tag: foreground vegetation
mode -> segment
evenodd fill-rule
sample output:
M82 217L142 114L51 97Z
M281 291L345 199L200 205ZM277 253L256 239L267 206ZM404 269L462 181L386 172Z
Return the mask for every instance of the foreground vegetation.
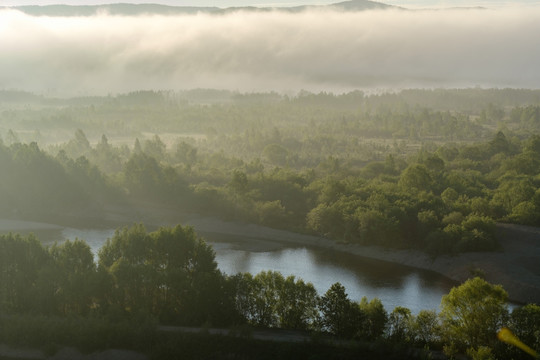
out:
M0 145L0 195L4 200L0 205L1 216L31 219L70 216L85 218L98 217L110 209L158 205L176 211L194 212L325 236L339 241L423 250L433 255L497 249L494 222L540 225L540 92L531 90L463 90L409 90L396 94L366 95L360 91L342 95L301 93L294 97L275 94L237 94L224 91L201 90L181 93L159 92L140 92L104 98L51 99L24 93L0 91L0 125L4 140Z
M188 227L163 228L148 234L141 224L128 228L119 229L100 251L96 264L88 245L82 240L68 241L45 248L32 236L0 235L0 341L21 346L40 346L52 353L59 346L72 345L88 351L113 347L123 347L149 353L157 358L165 354L177 354L187 351L196 359L207 351L216 351L225 359L228 352L248 357L253 355L254 349L278 349L273 345L249 341L247 349L239 350L248 339L212 340L213 345L201 350L189 343L203 341L199 337L191 335L157 333L157 324L207 327L238 328L248 325L260 328L292 329L317 334L329 334L341 339L349 339L359 341L339 350L345 359L357 356L399 358L407 348L427 348L443 350L449 356L465 352L473 358L527 358L528 355L496 341L496 333L503 326L507 326L533 348L540 348L540 307L532 304L517 308L509 313L506 304L508 295L503 288L476 277L453 289L442 299L440 313L428 309L412 315L408 308L396 307L389 314L379 300L363 298L359 303L350 300L340 282L333 284L324 295L317 294L312 284L292 276L285 278L278 272L226 276L217 269L213 250ZM283 358L292 358L308 347L293 344L278 347ZM319 352L329 354L336 345L318 344L302 357L313 358ZM375 341L380 345L375 347L366 345ZM408 352L412 358L420 355L415 352Z

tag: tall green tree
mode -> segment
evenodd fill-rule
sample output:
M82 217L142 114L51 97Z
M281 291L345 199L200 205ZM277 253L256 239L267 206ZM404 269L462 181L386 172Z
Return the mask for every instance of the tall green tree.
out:
M321 312L321 324L322 330L327 331L333 334L341 337L350 338L357 336L365 317L359 306L348 298L344 286L338 282L333 284L325 294L320 299L319 308Z
M25 238L19 235L7 234L9 235L0 235L0 311L8 313L19 312L25 312L35 309L39 309L39 301L38 282L41 274L50 261L49 255L33 234Z
M434 184L433 180L426 166L422 164L412 164L401 173L399 181L399 185L405 190L410 191L430 191L430 190Z
M69 314L84 315L88 313L93 304L94 298L96 291L96 267L91 250L87 243L78 239L72 241L68 240L60 245L54 244L49 250L56 267L58 276L56 281L55 296L59 311L63 314Z
M471 348L476 349L480 346L493 346L496 341L496 334L498 330L504 323L508 317L507 303L508 295L502 286L491 284L478 277L466 281L462 285L452 288L450 293L442 297L440 315L442 323L442 332L443 340L447 343L452 343L461 350Z
M254 298L254 316L256 324L268 327L274 327L279 326L279 318L277 308L280 301L281 290L285 280L281 273L272 271L263 271L254 276L254 291L252 295Z
M161 228L149 234L141 224L135 226L116 231L115 235L103 246L99 253L99 265L113 276L114 284L110 299L128 313L142 312L153 315L166 322L199 325L206 321L222 321L221 313L224 306L229 309L224 292L225 281L217 266L212 248L196 235L192 227Z
M277 307L277 312L279 319L280 327L284 328L306 330L313 328L318 315L317 305L318 295L312 283L306 283L301 279L297 279L293 276L288 276L283 282Z
M388 338L396 342L406 342L410 340L410 322L412 315L410 309L401 306L397 306L390 314L388 320Z
M540 305L534 304L527 304L513 310L510 317L510 327L513 333L523 342L528 346L540 352ZM516 359L530 359L529 355L516 348L512 348L511 352L511 356Z
M388 319L388 315L380 299L375 298L368 302L366 297L363 296L359 304L360 310L364 313L366 318L361 327L361 338L371 340L379 338L383 335L387 325Z
M411 339L415 344L422 345L430 344L439 341L440 337L440 331L441 329L439 321L438 314L433 310L426 310L422 309L416 316L412 316L411 320L410 329L410 333Z

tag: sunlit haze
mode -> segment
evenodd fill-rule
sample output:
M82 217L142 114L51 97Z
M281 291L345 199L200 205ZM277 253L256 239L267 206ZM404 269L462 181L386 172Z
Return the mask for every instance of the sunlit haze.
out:
M460 9L403 11L397 9L350 12L318 8L297 13L236 11L218 15L206 14L115 16L105 13L84 17L40 17L27 15L12 9L0 10L0 45L4 54L0 60L0 89L16 89L57 94L102 94L122 92L134 89L154 89L221 88L244 91L278 90L283 91L312 90L347 91L353 89L396 89L410 87L540 87L540 39L540 7L520 5L486 9ZM220 5L267 5L271 2L223 1ZM395 5L440 5L444 2L394 1ZM217 5L217 1L199 2L198 6ZM476 1L474 5L504 3ZM187 2L177 1L175 5L194 5ZM14 5L14 1L3 1L1 5ZM274 0L271 4L292 4ZM452 2L456 6L465 4Z
M307 0L303 1L287 0L202 0L198 1L188 0L160 0L156 1L134 0L130 1L98 0L88 0L84 1L72 0L1 0L0 6L41 5L57 4L80 5L89 5L118 3L161 4L173 6L211 6L223 8L230 7L250 6L267 7L274 7L306 5L321 5L335 3L341 1L321 0ZM391 5L399 6L409 8L440 8L463 7L473 7L480 6L493 8L494 7L505 7L528 6L539 5L537 0L521 0L517 1L499 0L393 0L387 1L375 1Z

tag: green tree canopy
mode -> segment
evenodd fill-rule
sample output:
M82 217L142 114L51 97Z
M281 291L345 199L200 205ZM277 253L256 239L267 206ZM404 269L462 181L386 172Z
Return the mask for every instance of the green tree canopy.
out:
M508 295L501 285L493 285L476 276L459 286L451 289L450 293L444 296L441 301L441 315L443 337L446 342L455 344L461 350L472 348L476 349L480 346L492 346L496 340L496 333L507 318L508 314L506 303L508 299Z
M125 311L133 313L140 311L157 316L169 322L192 324L200 324L206 320L220 322L220 307L225 306L224 279L218 270L213 249L196 235L193 228L178 226L171 228L162 228L149 234L141 224L135 226L116 231L115 235L103 246L99 253L99 265L108 271L114 279L114 287L110 298Z
M364 319L364 315L359 306L348 298L344 286L338 282L333 284L325 294L321 297L319 306L322 317L321 321L322 329L340 337L352 338L356 336Z

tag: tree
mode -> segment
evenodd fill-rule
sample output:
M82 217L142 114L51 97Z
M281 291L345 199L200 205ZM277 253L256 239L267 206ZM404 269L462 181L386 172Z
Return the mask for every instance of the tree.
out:
M296 281L294 275L285 278L281 273L273 271L263 271L253 277L250 273L237 274L231 279L235 289L235 302L238 313L249 323L260 326L307 330L313 327L317 316L317 292L311 283L305 283L300 279Z
M433 210L426 210L424 211L419 211L417 215L419 228L419 232L418 236L423 239L430 233L435 230L440 226L440 222L436 214Z
M156 133L152 138L145 141L144 144L144 150L143 148L144 153L151 157L155 158L157 161L161 161L164 157L166 152L166 146Z
M496 249L498 245L498 243L495 237L495 223L491 218L487 217L471 214L461 223L462 233L461 239L456 246L456 251L460 252L475 251L488 251Z
M234 170L233 173L232 178L228 185L236 194L242 195L247 191L248 187L248 180L247 175L243 172L239 170Z
M534 304L528 304L513 310L510 317L510 327L512 331L520 340L533 349L540 350L540 305ZM518 358L523 354L522 358L527 359L531 359L527 354L523 353L518 349L513 349L512 357Z
M382 212L378 210L367 210L359 208L354 215L355 215L355 219L358 225L358 235L361 242L365 244L376 242L377 244L390 245L390 246L399 244L400 237L398 231L399 226L398 221L394 218L387 216Z
M411 311L407 308L398 306L390 313L388 321L388 337L392 340L398 342L403 342L409 340L410 330L409 326L411 317Z
M133 152L135 154L141 154L143 152L142 147L138 138L136 138L134 143Z
M253 210L257 218L260 223L265 225L278 228L289 221L288 215L285 209L282 205L280 200L274 200L276 201L260 202L255 202Z
M317 293L312 283L306 283L301 279L296 280L294 276L288 276L283 282L277 307L277 312L281 328L307 330L312 328L317 317Z
M235 308L238 313L243 319L245 321L249 323L255 324L257 323L255 299L253 295L256 289L255 282L251 273L239 273L229 278L229 279L234 289L234 298Z
M492 349L486 346L480 346L476 349L472 348L468 348L466 352L469 357L473 360L493 360L495 359L492 352Z
M8 313L17 312L25 312L33 309L39 305L36 287L40 274L45 266L49 263L50 259L49 255L36 238L32 235L24 238L19 235L7 234L9 235L0 235L0 311Z
M81 129L77 129L74 135L74 139L70 140L66 146L66 150L69 155L73 158L77 158L81 156L85 156L89 154L91 147L85 133Z
M452 288L449 294L442 297L441 305L442 336L446 343L454 343L461 351L469 348L478 349L479 346L492 346L496 340L496 333L508 316L506 304L508 295L501 285L493 285L478 277L468 280L460 286Z
M508 217L509 220L516 223L528 225L537 225L540 220L540 212L532 201L524 201L514 206L511 213Z
M410 334L413 341L417 344L422 345L429 344L438 340L439 340L440 326L438 316L435 310L421 310L418 315L411 317L411 328Z
M351 338L356 336L365 317L359 306L348 298L343 285L338 282L333 284L325 294L321 297L319 307L322 314L321 324L322 329L340 337Z
M76 239L73 242L69 240L60 245L54 244L49 250L58 270L58 277L55 292L59 309L62 314L70 314L85 315L90 309L95 291L96 269L92 253L90 247L83 241Z
M536 188L532 182L528 177L521 176L517 178L509 177L503 177L500 181L500 186L496 189L491 202L493 206L500 206L505 209L507 213L511 213L514 207L523 202L529 201L535 195Z
M433 180L429 173L429 172L425 165L419 164L412 164L401 173L399 181L399 185L406 191L430 191L433 185Z
M502 152L502 153L506 153L510 151L511 145L502 131L499 131L492 140L488 143L489 150L492 155L495 154Z
M254 277L255 285L252 295L254 298L254 316L256 324L268 327L275 327L279 325L279 319L277 311L278 304L280 300L280 290L282 287L285 279L281 273L272 271L264 271L259 273Z
M329 237L341 237L344 233L344 229L345 217L336 204L328 205L324 203L320 203L317 207L313 208L307 215L306 220L309 229L315 230L319 233Z
M388 315L380 299L374 298L369 303L367 299L364 295L361 300L359 304L360 310L365 314L366 318L362 324L361 337L370 340L376 339L382 336L387 325Z
M176 161L189 165L193 165L197 159L197 148L196 148L189 144L184 141L182 141L176 145L176 150L174 154Z
M282 146L278 144L273 143L268 145L264 148L262 153L263 157L267 159L269 162L278 166L284 166L287 164L287 160L289 153L287 149Z
M122 160L120 157L120 152L115 150L109 143L107 138L105 134L103 134L100 141L96 146L92 153L91 160L105 172L108 173L114 173L120 171L122 167Z
M110 297L115 304L119 306L127 313L135 314L141 312L159 317L162 321L185 324L199 325L206 321L220 322L227 314L220 314L223 308L229 309L224 292L225 283L215 261L215 255L211 247L195 234L193 228L178 226L171 228L161 228L149 234L141 224L131 227L117 230L115 234L99 252L99 265L111 274L114 282L113 292Z
M445 205L451 208L456 200L458 199L459 195L457 191L450 187L444 190L441 194L441 198Z
M132 195L137 196L150 198L155 197L172 200L174 197L174 183L175 179L167 173L167 168L162 167L156 159L143 153L134 153L124 166L124 176L126 185Z

